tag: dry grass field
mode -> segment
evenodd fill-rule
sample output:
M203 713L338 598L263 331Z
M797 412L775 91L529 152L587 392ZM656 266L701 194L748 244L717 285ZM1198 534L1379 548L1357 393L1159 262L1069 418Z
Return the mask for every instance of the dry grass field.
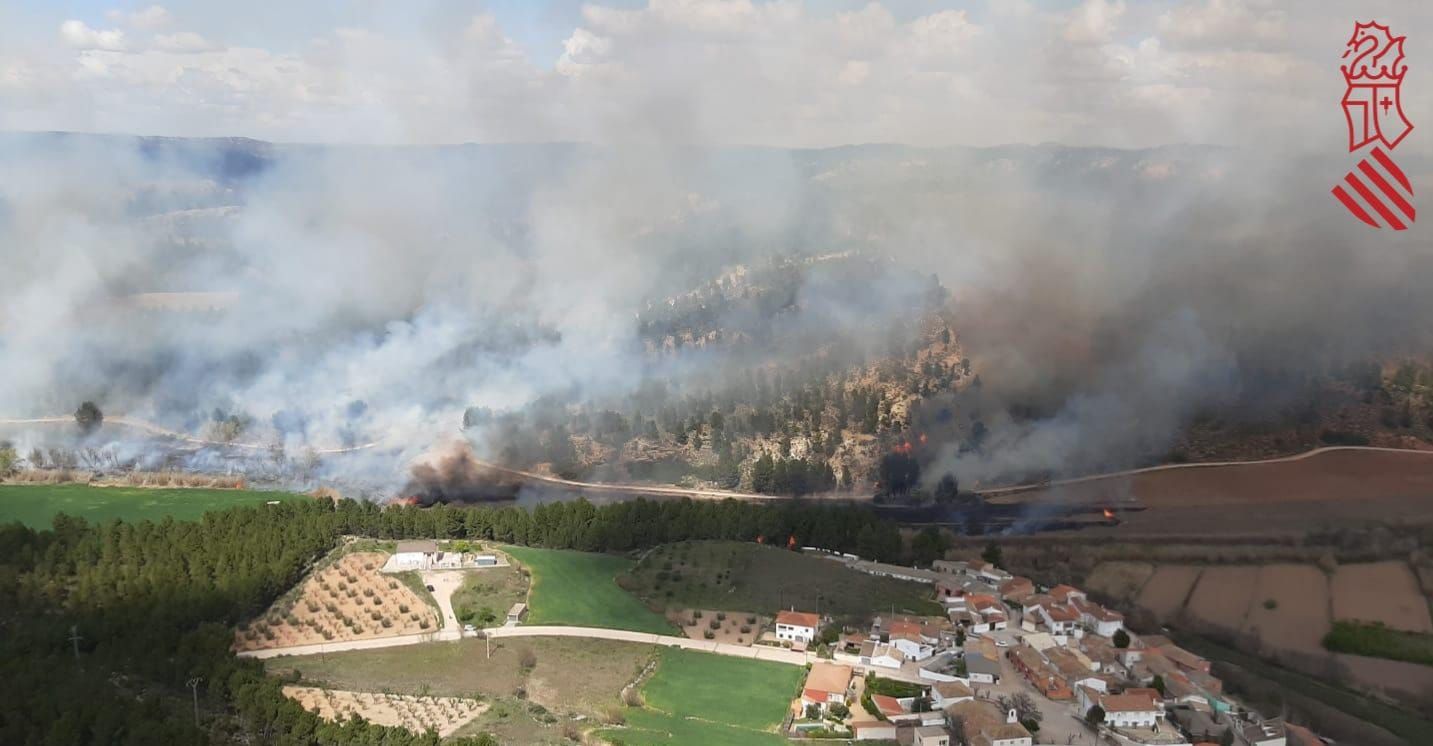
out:
M1179 565L1160 565L1154 571L1137 596L1137 604L1149 610L1162 620L1172 619L1182 610L1192 588L1198 580L1202 570L1199 566Z
M1185 612L1187 617L1224 630L1237 630L1243 627L1253 596L1258 576L1258 568L1250 566L1211 566L1203 570L1186 606Z
M285 596L261 618L236 631L235 649L247 650L418 633L437 630L439 623L437 611L398 578L379 573L387 555L376 552L353 552L343 556L307 577L296 592Z
M1100 563L1086 579L1085 586L1090 590L1101 593L1124 602L1134 600L1155 572L1155 567L1152 563L1116 561Z
M1380 622L1391 628L1415 632L1433 632L1433 622L1430 618L1428 602L1420 591L1418 582L1408 565L1402 562L1382 562L1378 563L1341 565L1335 573L1332 582L1334 619Z
M1250 604L1242 629L1244 633L1257 636L1263 646L1318 655L1322 650L1321 642L1331 625L1327 575L1315 566L1298 564L1272 564L1258 567Z
M473 699L332 690L312 687L285 686L282 693L326 720L334 721L346 719L356 715L378 725L404 728L417 734L432 729L443 737L447 737L484 712L488 706Z

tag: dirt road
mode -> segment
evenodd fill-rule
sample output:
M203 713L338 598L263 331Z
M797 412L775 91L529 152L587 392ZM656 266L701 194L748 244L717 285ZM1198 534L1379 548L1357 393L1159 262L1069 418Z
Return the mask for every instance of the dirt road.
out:
M1367 446L1328 446L1289 456L1255 460L1166 464L1042 482L979 488L977 492L989 498L1001 498L1021 493L1161 472L1243 466L1269 465L1294 462L1336 452L1364 452L1433 455L1433 450L1417 450ZM506 467L476 458L478 464L497 473L532 483L599 493L677 497L700 499L733 499L753 501L782 500L786 497L726 490L624 483L598 483L564 479ZM118 416L106 418L105 423L138 429L151 434L196 444L257 450L270 448L270 444L217 441L199 438L137 419ZM25 419L0 419L0 425L60 425L74 422L73 416ZM382 439L356 446L319 448L314 453L326 455L356 452L381 446ZM843 501L868 501L872 495L839 494L831 498Z
M614 629L568 626L519 626L488 628L482 631L492 639L531 637L574 637L670 646L728 656L771 661L801 666L816 659L814 654L763 646L747 646ZM440 632L351 641L304 645L239 652L238 657L259 659L405 646L432 642L457 640L462 636L458 631L446 629Z

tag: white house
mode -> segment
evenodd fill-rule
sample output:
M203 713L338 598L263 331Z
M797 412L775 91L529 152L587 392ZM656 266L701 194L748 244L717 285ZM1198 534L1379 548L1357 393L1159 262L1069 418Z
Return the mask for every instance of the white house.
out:
M914 729L912 742L914 746L950 746L950 734L944 727L933 725L923 725Z
M776 618L776 636L778 640L807 644L811 643L815 638L820 625L820 618L817 614L792 611L780 611Z
M868 641L862 645L860 653L860 662L864 665L895 669L900 669L906 658L901 650L891 645Z
M1123 615L1094 602L1089 601L1082 596L1071 600L1070 605L1081 614L1081 622L1090 628L1097 634L1104 637L1111 637L1124 626L1124 619Z
M935 683L931 688L932 703L935 707L942 710L949 706L960 702L974 699L974 694L967 684L957 681L943 682Z
M401 570L422 569L428 569L438 560L439 554L436 542L431 540L398 541L392 561L394 567Z
M1105 723L1115 727L1136 728L1152 728L1163 720L1163 710L1156 697L1145 690L1115 695L1107 695L1100 697L1100 703L1106 714Z

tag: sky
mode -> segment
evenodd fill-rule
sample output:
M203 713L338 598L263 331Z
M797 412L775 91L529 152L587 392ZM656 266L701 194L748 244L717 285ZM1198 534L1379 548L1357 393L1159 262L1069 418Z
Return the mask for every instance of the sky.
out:
M192 136L243 136L279 141L409 144L563 141L822 147L877 142L934 146L1053 142L1121 147L1203 143L1325 151L1343 138L1339 58L1355 19L1377 18L1409 37L1405 108L1415 125L1433 116L1433 89L1420 79L1433 31L1433 9L1418 3L1269 2L1265 0L1066 0L754 2L747 0L457 1L169 2L52 2L0 1L0 128ZM1426 152L1425 138L1413 137L1408 146Z

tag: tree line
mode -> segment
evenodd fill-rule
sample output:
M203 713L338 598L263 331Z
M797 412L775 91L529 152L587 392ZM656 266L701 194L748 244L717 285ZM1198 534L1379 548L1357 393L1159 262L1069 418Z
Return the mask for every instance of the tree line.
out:
M655 502L642 500L598 506L582 501L546 504L534 508L441 506L380 508L372 503L318 501L232 508L193 522L109 522L98 525L61 515L43 532L15 523L0 526L0 700L0 743L44 746L51 744L247 743L402 746L439 743L436 734L416 734L357 721L327 723L281 694L282 681L266 676L259 661L236 658L230 650L234 626L259 615L346 535L397 538L477 539L589 551L625 551L686 539L787 539L882 559L898 559L903 549L897 528L864 508L801 504L757 505L734 502ZM197 722L191 708L189 682L195 681L201 712ZM496 743L487 735L448 742L474 746Z

